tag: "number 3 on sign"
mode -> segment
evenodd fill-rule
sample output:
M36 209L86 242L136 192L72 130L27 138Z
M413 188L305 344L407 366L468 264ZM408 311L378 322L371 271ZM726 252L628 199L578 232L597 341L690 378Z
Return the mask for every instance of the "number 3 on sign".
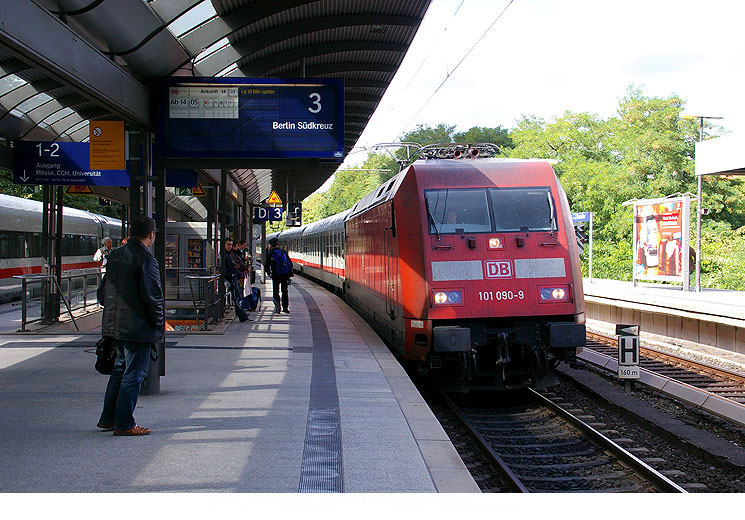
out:
M319 93L312 93L308 96L313 100L313 103L314 107L310 107L308 108L309 112L313 113L315 114L320 112L322 108L321 102L320 104L321 97Z

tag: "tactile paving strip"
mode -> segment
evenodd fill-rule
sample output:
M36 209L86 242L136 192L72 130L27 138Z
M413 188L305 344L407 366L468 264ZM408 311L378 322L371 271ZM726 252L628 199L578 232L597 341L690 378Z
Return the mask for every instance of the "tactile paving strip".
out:
M312 369L309 406L299 486L298 491L304 493L343 492L343 471L341 434L338 397L335 371L330 339L327 327L319 308L310 294L298 284L292 285L300 292L304 299L310 315L313 342L312 357Z

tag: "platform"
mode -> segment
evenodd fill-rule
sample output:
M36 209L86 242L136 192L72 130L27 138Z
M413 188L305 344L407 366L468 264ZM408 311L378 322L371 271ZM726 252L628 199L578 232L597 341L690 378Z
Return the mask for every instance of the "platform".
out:
M639 324L641 332L675 340L682 345L692 347L697 345L714 348L726 352L745 355L745 292L711 289L704 289L700 292L682 291L680 286L645 283L638 283L635 288L632 282L596 279L583 279L588 323L592 320L612 324Z
M272 301L264 299L258 312L251 313L252 322L233 322L222 335L168 335L165 377L161 378L161 395L140 397L135 415L137 423L154 431L147 437L118 437L95 428L108 378L93 371L95 335L24 336L17 334L0 334L0 400L3 409L0 424L0 492L480 492L449 439L397 361L369 326L338 297L297 276L290 288L291 314L273 314ZM272 292L268 284L262 293Z
M673 310L703 313L724 317L745 320L745 292L739 291L702 288L701 292L689 291L683 291L679 285L668 285L639 282L635 288L632 282L626 281L599 279L594 279L591 283L588 278L583 278L583 286L586 297L609 297L630 302L652 305Z

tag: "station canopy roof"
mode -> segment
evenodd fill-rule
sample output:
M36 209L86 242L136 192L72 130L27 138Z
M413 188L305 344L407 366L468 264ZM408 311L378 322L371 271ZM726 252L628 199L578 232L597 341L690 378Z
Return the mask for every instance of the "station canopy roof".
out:
M87 141L90 120L122 119L136 125L151 125L150 95L157 78L171 76L344 78L345 154L352 149L398 69L428 7L429 0L4 0L0 4L0 109L0 136L6 139ZM331 161L307 167L284 168L282 163L269 167L233 169L230 173L238 188L247 190L249 202L263 201L273 189L299 200L316 190L333 172L339 163Z

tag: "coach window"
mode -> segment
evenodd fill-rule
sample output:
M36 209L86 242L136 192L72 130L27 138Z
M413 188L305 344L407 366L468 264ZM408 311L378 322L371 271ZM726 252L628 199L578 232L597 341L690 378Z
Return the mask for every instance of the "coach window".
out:
M70 234L63 234L62 239L62 256L71 256L75 255L75 247L74 236Z
M438 190L425 190L425 196L427 208L427 218L429 226L430 234L469 233L491 232L491 228L486 189L440 189Z
M28 253L29 257L41 257L42 248L41 245L41 233L36 232L32 233L27 233L28 249Z
M97 236L85 236L85 254L95 254L97 247Z
M25 258L29 256L26 244L26 232L18 232L16 240L16 249L19 253L19 257Z
M26 257L25 234L26 233L13 231L0 231L0 258L22 258Z
M502 188L490 189L494 212L496 231L510 232L527 231L549 231L557 229L555 207L552 195L548 186L538 188Z
M10 242L10 232L0 232L0 258L12 258Z

